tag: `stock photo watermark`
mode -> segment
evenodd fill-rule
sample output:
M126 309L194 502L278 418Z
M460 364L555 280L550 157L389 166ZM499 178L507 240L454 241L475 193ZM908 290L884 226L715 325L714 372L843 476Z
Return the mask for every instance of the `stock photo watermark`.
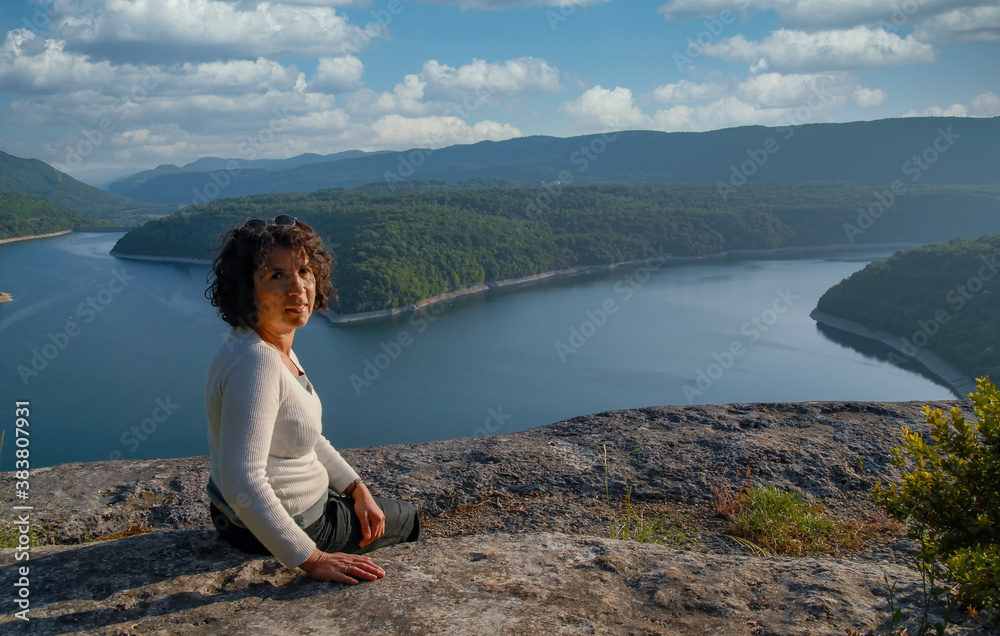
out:
M729 166L730 172L728 183L720 180L716 182L717 192L725 202L731 194L744 185L766 165L771 156L777 153L782 147L775 137L768 137L759 147L746 149L747 159ZM806 102L785 114L779 121L779 132L785 141L791 139L794 134L796 126L810 122L818 109L830 102L833 98L825 89L824 82L819 81L810 88L810 95Z
M415 341L409 330L402 330L389 342L380 342L379 352L372 356L366 357L359 373L352 373L348 379L355 391L356 395L360 395L363 389L371 386ZM440 301L435 301L428 306L416 310L408 320L408 324L415 329L416 334L423 334L433 322L446 311L446 305Z
M1000 253L995 253L988 258L984 256L980 259L982 263L977 272L962 283L955 286L945 294L945 301L948 306L938 308L927 318L918 320L914 331L901 339L902 344L899 350L906 358L901 357L893 351L889 353L888 360L898 366L902 366L919 355L941 331L943 327L951 321L954 315L964 310L969 303L988 287L987 283L993 280L1000 271Z
M31 356L27 364L18 364L17 369L24 386L28 386L31 378L39 376L71 343L81 332L81 325L71 317L62 328L47 334L49 342L39 347L32 348L30 352ZM111 279L95 295L90 296L76 307L76 314L81 316L84 324L92 323L97 317L126 287L136 277L125 274L124 268L120 270L113 270Z
M80 137L75 144L68 144L65 150L63 163L54 162L53 166L62 172L68 171L80 167L89 156L111 138L117 129L117 122L110 117L103 117L94 128L80 130ZM128 92L113 100L110 110L118 116L116 121L121 122L130 116L133 108L141 105L165 78L155 67L148 67L139 83Z
M555 181L542 183L542 191L534 197L526 199L523 216L513 218L518 229L522 229L526 223L535 220L547 209L551 207L557 197L561 195L564 187L573 185L575 178L573 173L568 170L562 170ZM582 144L568 156L568 162L575 167L578 174L583 174L605 153L613 142L618 139L620 133L605 133L594 137L587 143Z
M906 186L902 180L897 179L893 181L887 189L878 191L874 194L875 201L865 207L859 205L856 223L844 223L843 229L848 240L853 244L858 236L864 235L875 223L880 218L894 206L898 196L906 192ZM915 183L948 151L961 136L953 132L950 125L947 129L937 128L938 137L920 153L914 155L901 166L902 173L910 177L910 182Z
M666 255L662 253L662 247L659 251L651 248L653 256L646 259L644 264L617 281L613 286L613 290L620 298L610 297L605 299L598 308L584 311L585 319L577 326L570 326L567 341L558 341L554 344L555 350L563 364L567 363L568 357L576 353L585 346L620 308L619 302L627 302L650 278L653 272L659 270L666 260Z
M730 369L734 366L737 360L747 353L747 344L756 342L777 323L781 315L785 314L800 297L792 292L790 286L783 289L776 289L774 299L770 305L741 325L740 332L743 337L735 339L725 348L712 354L713 361L705 367L696 370L694 384L686 383L682 385L681 389L689 404L693 404L695 398L702 396L708 390Z
M248 136L246 140L240 143L237 149L241 159L252 162L266 146L273 142L276 136L290 128L287 105L280 110L274 107L273 112L275 116L270 119L268 125L262 128L254 135ZM195 187L192 191L192 204L205 203L219 197L241 172L243 168L237 159L230 159L223 170L209 172L209 181L200 187Z
M384 180L394 189L396 183L405 182L425 163L430 156L434 154L435 148L417 148L398 154L399 164L395 171L385 171L383 175ZM445 111L444 116L456 116L465 121L492 96L493 90L488 87L481 87L456 105L452 105ZM445 132L441 129L436 129L429 134L426 141L426 146L439 146L445 142Z
M31 522L31 512L34 506L28 505L30 498L30 437L29 433L31 413L29 401L16 401L14 410L15 422L15 450L14 495L19 504L11 507L10 511L17 515L13 525L16 535L14 557L17 562L30 560L32 527ZM30 606L30 569L28 565L20 565L16 572L18 579L14 584L16 594L14 600L20 610L13 614L20 620L29 620L28 613Z
M672 58L678 71L682 72L689 66L694 65L694 60L703 55L703 49L717 40L725 31L727 26L735 23L739 17L735 11L726 9L720 12L715 18L702 20L702 24L705 28L692 39L688 38L688 44L683 53L674 51ZM736 11L746 11L750 5L750 0L742 0L737 4Z
M887 20L879 20L875 25L887 30L895 30L903 27L907 25L912 17L918 12L922 4L927 0L905 0L894 4L892 13L889 15Z
M157 398L154 402L155 406L149 417L145 418L137 425L133 425L120 436L120 441L131 453L135 453L144 441L148 440L157 431L158 425L163 423L181 406L172 402L169 396L164 399ZM123 456L121 451L115 450L108 455L108 460L120 460Z
M495 408L489 408L487 412L487 416L482 426L478 428L474 431L473 437L478 438L494 434L499 431L506 421L514 417L509 414L504 414L502 406Z

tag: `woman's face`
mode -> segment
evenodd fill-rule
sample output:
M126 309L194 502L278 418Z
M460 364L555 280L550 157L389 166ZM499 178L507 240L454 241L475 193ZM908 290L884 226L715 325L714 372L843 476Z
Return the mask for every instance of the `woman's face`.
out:
M307 257L301 251L282 246L276 246L261 267L254 274L255 295L258 311L258 326L261 330L274 333L285 333L304 326L308 321L315 303L315 279Z

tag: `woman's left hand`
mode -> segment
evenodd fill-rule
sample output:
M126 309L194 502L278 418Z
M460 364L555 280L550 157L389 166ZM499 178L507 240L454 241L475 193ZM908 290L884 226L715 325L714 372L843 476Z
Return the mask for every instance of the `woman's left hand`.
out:
M363 547L382 537L385 531L385 516L383 512L374 500L366 485L362 481L351 494L354 501L354 509L361 523L363 537L358 546Z

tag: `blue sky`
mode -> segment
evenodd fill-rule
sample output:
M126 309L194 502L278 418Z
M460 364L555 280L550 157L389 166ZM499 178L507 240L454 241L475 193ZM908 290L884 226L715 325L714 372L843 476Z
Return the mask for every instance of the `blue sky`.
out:
M204 156L278 159L303 153L431 147L532 135L565 136L620 129L700 131L746 125L777 125L866 120L917 115L1000 116L1000 5L994 0L277 0L102 0L39 2L4 0L0 7L0 151L40 159L91 183L167 163L183 164Z

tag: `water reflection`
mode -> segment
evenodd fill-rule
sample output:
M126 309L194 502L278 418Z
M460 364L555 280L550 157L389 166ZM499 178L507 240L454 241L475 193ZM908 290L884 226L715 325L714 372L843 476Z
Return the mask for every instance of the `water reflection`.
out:
M952 387L943 379L925 366L916 359L901 355L899 351L881 342L846 332L822 323L816 323L817 330L828 340L860 354L866 359L889 364L899 370L917 374L943 387L948 388L959 400L965 397Z

